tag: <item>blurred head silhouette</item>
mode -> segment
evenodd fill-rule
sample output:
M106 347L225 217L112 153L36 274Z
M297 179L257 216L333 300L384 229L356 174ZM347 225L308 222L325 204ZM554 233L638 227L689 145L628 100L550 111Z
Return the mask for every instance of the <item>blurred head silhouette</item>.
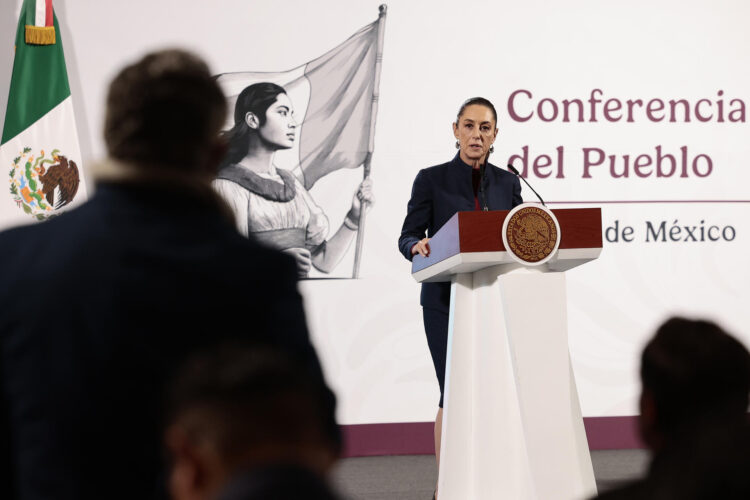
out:
M750 387L750 355L743 345L712 322L674 317L663 323L643 351L641 365L642 393L640 402L641 412L640 424L642 437L650 448L658 450L668 443L677 435L683 435L698 427L729 424L746 420Z
M239 481L239 490L267 488L275 482L283 484L285 475L307 478L314 477L320 484L337 457L338 445L332 441L326 429L327 421L324 387L314 382L285 354L267 347L234 345L224 347L191 360L176 378L169 395L168 420L165 441L173 463L169 485L174 500L193 500L214 498L231 482L244 475L254 476L250 483Z
M226 101L205 62L197 56L182 50L173 49L153 52L121 70L113 80L108 91L104 131L104 138L110 157L139 168L176 170L186 174L214 174L227 148L218 136L226 114Z

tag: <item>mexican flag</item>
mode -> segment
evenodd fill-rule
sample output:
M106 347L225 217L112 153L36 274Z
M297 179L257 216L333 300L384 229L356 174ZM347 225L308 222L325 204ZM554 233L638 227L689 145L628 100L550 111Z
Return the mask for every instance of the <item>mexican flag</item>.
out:
M225 73L217 76L217 80L228 99L229 118L225 126L227 130L232 128L235 103L242 90L254 83L269 82L282 86L292 102L299 132L299 139L291 150L277 152L275 159L276 165L293 171L308 190L318 179L340 168L356 168L365 164L372 152L377 105L379 68L382 48L385 6L381 6L381 15L378 20L365 26L341 44L319 57L291 70L279 72L251 72Z
M4 188L0 183L0 229L37 220L43 220L83 201L86 196L80 162L81 157L59 27L52 6L52 0L24 0L17 29L14 63L0 149L0 174L8 177Z

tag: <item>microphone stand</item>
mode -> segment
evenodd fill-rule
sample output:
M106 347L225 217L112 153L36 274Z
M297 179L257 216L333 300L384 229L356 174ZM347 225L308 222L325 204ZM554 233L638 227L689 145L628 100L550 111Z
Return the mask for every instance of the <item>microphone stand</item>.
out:
M509 170L521 179L532 191L539 199L542 205L546 207L546 205L541 197L526 180L512 164L508 164L507 166Z
M479 188L482 199L482 211L488 211L487 201L486 197L485 186L485 173L488 160L490 152L488 151L484 162L480 166L480 181Z

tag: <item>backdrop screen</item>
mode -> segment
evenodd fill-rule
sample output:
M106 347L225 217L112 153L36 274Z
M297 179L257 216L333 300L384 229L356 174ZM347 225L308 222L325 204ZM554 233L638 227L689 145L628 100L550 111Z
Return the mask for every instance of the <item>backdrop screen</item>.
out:
M278 167L294 171L301 163L309 196L328 219L328 238L341 227L364 175L362 163L370 145L373 206L368 212L360 254L360 279L350 279L356 252L356 237L343 252L331 271L314 270L299 286L305 298L309 325L331 383L340 396L340 420L346 424L432 420L439 394L423 331L417 286L396 246L414 178L420 169L451 160L455 153L452 125L461 102L476 95L491 99L499 112L499 135L491 162L502 167L512 161L552 208L601 207L605 240L600 258L567 273L570 350L584 416L631 415L637 413L638 357L644 344L661 321L674 314L715 319L749 345L750 268L747 261L750 230L750 146L747 107L750 102L750 4L739 0L602 2L593 0L549 2L391 0L381 40L372 29L378 18L378 1L323 0L182 2L177 10L174 2L91 0L57 4L82 153L82 169L105 154L100 135L104 97L109 80L122 65L157 47L184 46L201 54L217 75L248 74L224 84L231 100L258 76L287 86L302 132L291 149L276 159ZM19 1L0 5L0 96L7 95ZM370 107L374 73L347 66L356 59L340 51L350 51L362 65L382 61L375 116ZM348 117L359 121L333 135L327 132ZM334 155L336 145L345 143L357 154ZM331 86L349 76L362 85ZM535 196L524 186L523 199L535 202ZM348 98L354 112L336 106ZM382 41L382 58L370 49Z

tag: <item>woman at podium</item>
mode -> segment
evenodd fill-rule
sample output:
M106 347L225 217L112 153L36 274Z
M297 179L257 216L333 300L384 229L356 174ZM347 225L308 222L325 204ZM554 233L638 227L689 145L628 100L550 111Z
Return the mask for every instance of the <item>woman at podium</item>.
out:
M456 212L476 210L508 210L522 203L520 182L516 176L488 162L488 157L493 151L493 144L498 134L496 109L490 101L481 97L474 97L464 102L460 108L453 126L458 152L452 160L446 163L423 169L416 176L399 240L399 250L410 261L416 253L427 257L430 252L429 240ZM439 461L449 315L450 283L422 283L420 303L423 308L424 326L430 351L440 388L440 401L435 423L435 440L436 456Z

